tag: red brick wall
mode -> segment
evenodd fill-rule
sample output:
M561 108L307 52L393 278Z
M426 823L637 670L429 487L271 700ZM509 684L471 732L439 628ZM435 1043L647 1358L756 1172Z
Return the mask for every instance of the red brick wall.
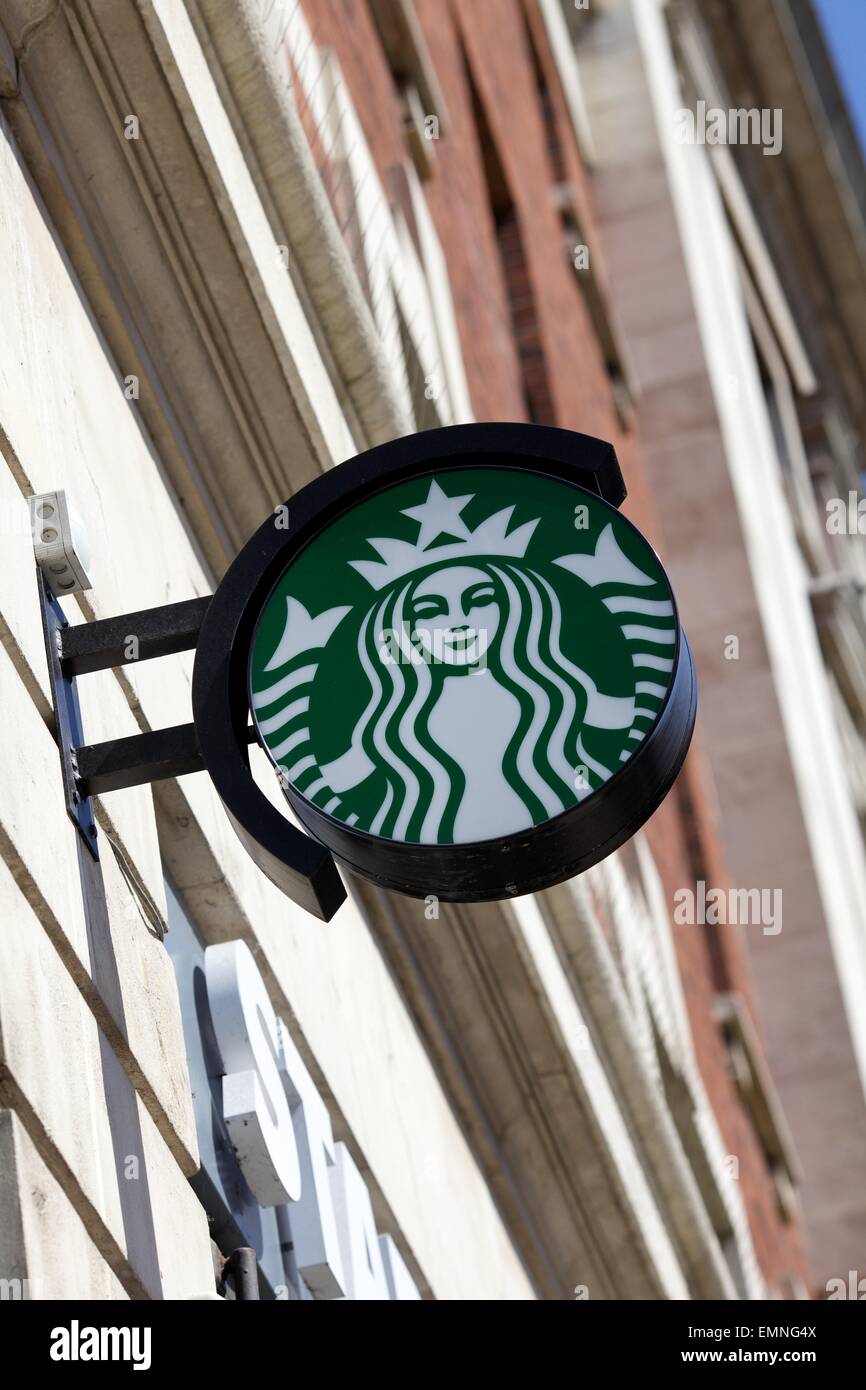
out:
M593 213L591 181L581 163L541 21L531 0L417 0L416 8L447 106L449 127L436 144L435 171L424 187L448 265L475 418L526 420L527 372L537 417L540 402L549 422L613 441L630 491L625 510L650 537L658 535L637 436L620 428L601 351L566 246L552 194L554 181L564 179L575 187L593 270L603 279L603 250ZM781 1288L786 1275L809 1279L800 1227L780 1221L773 1184L756 1136L729 1077L725 1047L713 1016L713 1000L720 978L754 1005L740 928L720 928L710 950L705 927L674 927L675 942L699 1066L728 1151L739 1158L741 1186L759 1261L770 1286ZM385 188L393 187L393 169L406 159L399 98L365 0L302 0L317 42L335 50ZM702 865L707 883L723 887L728 881L714 827L698 733L684 776L684 796L671 795L649 823L648 836L671 905L675 889L693 884ZM473 113L473 84L513 203L513 215L497 236L478 125ZM502 253L514 272L510 296ZM522 305L516 342L514 301ZM542 103L539 76L548 89ZM538 60L533 64L530 33Z

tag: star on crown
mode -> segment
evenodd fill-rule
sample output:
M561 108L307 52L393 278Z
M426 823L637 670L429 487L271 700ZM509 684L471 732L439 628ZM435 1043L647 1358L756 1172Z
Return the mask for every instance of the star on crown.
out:
M524 523L508 535L508 527L515 509L512 505L485 519L471 531L460 515L475 495L448 496L435 480L431 480L427 498L423 503L403 510L403 513L419 523L419 535L415 544L394 538L369 538L368 543L380 554L380 561L353 560L349 562L375 590L379 590L394 580L431 564L473 556L497 556L523 558L539 519ZM451 542L429 548L442 534L459 538Z

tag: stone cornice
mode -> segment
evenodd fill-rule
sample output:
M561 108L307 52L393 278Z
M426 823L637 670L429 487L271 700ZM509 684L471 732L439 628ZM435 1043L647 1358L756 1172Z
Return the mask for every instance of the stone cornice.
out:
M146 25L137 5L46 5L41 17L13 1L0 7L0 23L15 59L14 92L0 99L41 197L113 356L120 379L138 377L139 398L130 402L167 473L194 540L215 577L269 509L352 447L322 362L311 352L307 380L297 368L283 330L287 314L304 319L285 269L277 303L265 280L279 262L275 242L251 246L241 220L246 211L226 187L234 152L230 131L223 148L213 148L176 66L154 47L155 16ZM129 115L139 122L139 138L124 138Z

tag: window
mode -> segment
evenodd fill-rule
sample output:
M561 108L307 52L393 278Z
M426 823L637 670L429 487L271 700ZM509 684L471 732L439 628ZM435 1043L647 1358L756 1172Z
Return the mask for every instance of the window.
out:
M563 144L565 133L561 128L554 99L531 28L528 22L525 27L543 125L555 207L559 215L563 231L565 253L573 270L605 364L618 417L623 428L629 428L633 421L634 387L627 370L625 356L606 286L600 247L595 238L591 249L584 225L581 193L569 179ZM556 66L568 97L568 84L576 78L576 67L565 72L560 61ZM556 26L548 24L547 35L556 60L554 43L558 41ZM542 6L543 14L554 9L558 14L557 1L551 6ZM583 142L577 130L579 147L583 153ZM567 33L563 41L569 47Z
M409 152L418 175L424 180L432 173L436 139L444 135L447 121L444 99L411 0L370 0L370 8L403 106L404 128Z
M556 185L554 196L561 220L565 247L602 353L618 417L623 428L627 429L633 424L635 388L627 363L620 333L615 320L600 261L600 248L596 245L589 247L583 226L577 189L571 183Z
M426 277L426 262L435 258L438 240L422 200L411 196L418 173L407 162L405 195L389 203L347 87L333 53L322 59L331 95L326 118L327 142L334 158L342 162L341 197L351 209L351 218L344 221L344 228L354 228L353 253L378 332L407 415L418 429L453 423L461 371L452 360L456 335L448 333L449 290L440 283L434 304ZM421 244L421 227L424 231L425 263L420 258L413 231ZM446 349L439 335L444 333L448 341Z
M586 0L582 5L570 0L539 0L539 8L570 116L575 136L584 164L590 168L596 159L589 118L581 81L579 66L574 51L585 27L593 17L591 4Z
M775 1183L780 1212L789 1221L797 1211L796 1189L799 1179L799 1172L788 1128L750 1017L741 996L735 993L719 995L716 1005L716 1015L727 1045L731 1073L741 1100L750 1117Z
M465 55L464 59L489 200L511 323L512 334L518 356L527 418L534 423L553 424L556 418L541 338L537 312L521 230L511 193L481 101Z

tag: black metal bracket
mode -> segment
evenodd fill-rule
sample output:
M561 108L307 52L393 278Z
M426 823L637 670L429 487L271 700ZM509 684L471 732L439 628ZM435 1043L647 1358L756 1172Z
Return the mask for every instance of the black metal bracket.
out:
M60 660L64 673L69 676L77 676L176 653L196 647L200 627L212 598L208 596L74 626L65 626L60 636Z
M97 832L91 797L100 794L204 769L195 729L192 723L86 746L76 681L79 676L195 648L210 596L72 626L36 568L67 810L92 854L98 859Z
M191 723L81 747L76 752L77 770L80 787L87 795L96 795L202 770L204 765L199 749L194 727Z
M74 626L65 624L56 633L57 656L62 680L73 687L78 676L168 655L195 648L201 625L211 600L209 596ZM76 793L82 798L182 775L205 768L193 723L175 726L92 745L83 745L79 719L78 740L72 754Z
M91 796L205 770L205 765L194 724L188 723L96 744L83 746L75 750L78 783L82 793ZM247 743L257 742L256 730L250 725L247 732Z
M88 745L84 743L77 684L79 677L197 648L204 620L213 602L210 596L71 626L37 570L66 805L91 853L98 858L97 831L91 797L209 769L200 746L200 725L193 722ZM316 915L327 921L346 894L329 853L274 812L280 823L282 863L291 863L296 882L295 897ZM258 742L255 728L244 719L238 734L239 748ZM247 765L246 776L254 787Z

